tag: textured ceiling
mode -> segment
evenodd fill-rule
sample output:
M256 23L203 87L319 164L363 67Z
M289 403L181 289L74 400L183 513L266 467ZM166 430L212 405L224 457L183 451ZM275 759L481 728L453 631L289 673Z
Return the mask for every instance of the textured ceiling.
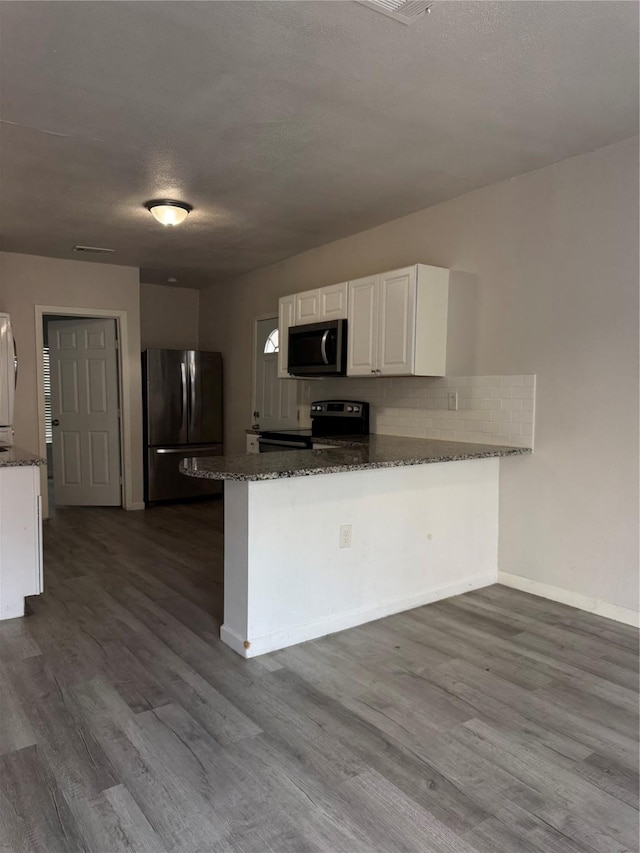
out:
M142 281L164 283L171 276L187 287L227 278L494 182L638 133L638 5L634 2L438 2L430 15L407 27L352 2L9 2L0 4L0 110L0 249L72 259L75 243L116 249L105 261L142 267ZM174 230L161 227L142 206L147 199L164 196L186 200L195 206L185 224Z

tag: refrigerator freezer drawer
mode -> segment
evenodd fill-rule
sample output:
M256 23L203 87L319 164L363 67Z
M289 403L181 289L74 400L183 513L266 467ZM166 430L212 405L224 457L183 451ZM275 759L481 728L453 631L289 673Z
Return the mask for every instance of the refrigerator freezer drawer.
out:
M151 447L147 449L147 472L145 502L150 503L158 501L188 498L206 495L218 495L222 493L222 482L188 477L179 471L179 463L184 458L202 456L222 455L222 444L195 447L190 446L174 447Z

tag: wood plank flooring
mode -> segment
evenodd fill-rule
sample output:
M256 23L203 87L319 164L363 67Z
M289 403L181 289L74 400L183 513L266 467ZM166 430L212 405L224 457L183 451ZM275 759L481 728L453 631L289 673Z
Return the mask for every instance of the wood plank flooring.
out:
M62 509L45 527L45 595L30 600L28 618L0 623L0 852L185 853L539 853L627 853L638 850L638 635L634 629L497 585L246 662L219 642L223 573L222 504L212 501L129 513L114 509Z

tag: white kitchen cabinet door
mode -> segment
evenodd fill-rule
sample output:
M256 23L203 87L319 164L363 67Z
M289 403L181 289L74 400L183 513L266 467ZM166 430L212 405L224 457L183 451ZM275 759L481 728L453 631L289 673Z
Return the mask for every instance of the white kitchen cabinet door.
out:
M379 291L379 276L375 275L349 282L348 295L348 353L347 376L373 376L377 370L378 347Z
M0 468L0 620L24 616L24 597L41 593L43 589L42 567L40 472L35 465Z
M379 374L391 376L410 375L414 373L416 310L416 266L381 274L379 278L379 318L378 323L379 335L378 358L377 366Z
M279 301L279 312L278 329L279 333L278 368L278 378L282 378L287 379L291 377L288 371L288 331L291 326L295 325L295 295L283 297Z
M321 288L319 292L320 302L320 321L347 318L347 302L348 286L347 281L337 284Z
M417 265L417 278L415 302L415 333L413 375L435 376L446 376L446 365L448 330L449 269L425 265Z
M320 297L320 290L317 289L300 293L295 295L295 325L300 325L318 322L321 320Z

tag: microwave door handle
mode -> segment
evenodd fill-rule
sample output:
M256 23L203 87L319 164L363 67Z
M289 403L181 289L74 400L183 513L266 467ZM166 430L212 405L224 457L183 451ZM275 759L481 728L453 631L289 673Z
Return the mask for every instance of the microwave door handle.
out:
M328 328L323 334L321 344L321 353L324 364L327 365L329 364L326 349L327 342L330 331Z

